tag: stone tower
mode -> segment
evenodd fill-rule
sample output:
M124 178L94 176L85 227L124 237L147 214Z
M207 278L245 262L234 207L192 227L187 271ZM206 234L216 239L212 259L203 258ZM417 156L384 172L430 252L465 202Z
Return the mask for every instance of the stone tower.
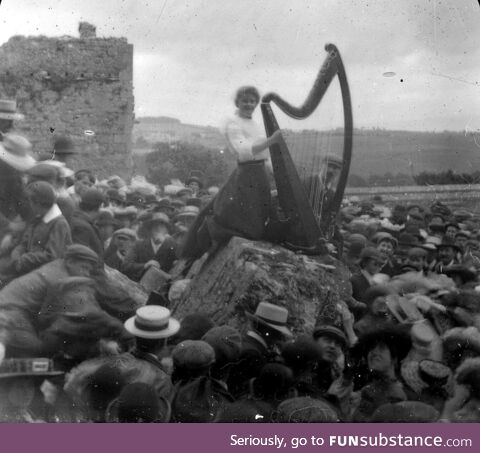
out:
M79 152L73 169L89 168L102 177L114 174L129 177L132 170L131 142L134 118L133 75L133 46L124 38L97 38L95 26L82 21L79 25L79 38L69 36L53 38L43 36L33 37L16 36L0 47L0 98L16 99L19 111L25 115L25 121L15 123L15 129L30 139L37 153L51 152L55 138L62 135L70 136Z

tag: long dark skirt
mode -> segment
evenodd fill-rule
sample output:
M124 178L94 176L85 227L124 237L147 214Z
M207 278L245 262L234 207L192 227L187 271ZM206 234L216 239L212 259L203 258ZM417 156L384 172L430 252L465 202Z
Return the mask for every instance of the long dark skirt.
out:
M217 195L201 212L187 234L183 249L181 254L183 258L198 258L213 246L227 242L231 237L236 236L254 240L258 240L264 237L268 220L271 214L271 202L270 187L264 161L247 161L239 164Z

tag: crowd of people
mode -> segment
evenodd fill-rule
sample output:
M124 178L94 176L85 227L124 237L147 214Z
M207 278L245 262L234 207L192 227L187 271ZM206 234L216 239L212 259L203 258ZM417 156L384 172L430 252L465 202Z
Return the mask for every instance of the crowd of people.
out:
M0 421L23 422L390 422L480 421L480 219L464 209L453 211L438 201L430 206L404 205L387 206L379 197L363 202L354 197L345 200L338 219L338 239L328 250L351 272L352 298L337 308L340 316L319 319L313 332L291 332L287 308L261 301L242 332L228 325L215 325L209 313L195 312L177 320L168 308L173 299L180 297L188 282L174 273L180 257L196 255L184 251L202 232L202 213L214 209L216 197L231 200L224 188L206 187L200 175L160 187L137 177L128 184L116 175L101 181L92 169L70 170L69 161L76 150L69 138L58 139L51 154L34 156L30 141L12 132L13 122L20 118L12 101L0 101ZM260 98L255 90L244 90L235 100L241 116L230 126L229 146L239 147L240 165L250 165L251 150L262 164L269 140L253 145L241 137L252 133L249 119ZM150 292L146 305L135 309L104 272L110 266ZM208 222L209 233L219 230ZM240 168L236 182L244 177ZM194 225L195 235L188 235Z

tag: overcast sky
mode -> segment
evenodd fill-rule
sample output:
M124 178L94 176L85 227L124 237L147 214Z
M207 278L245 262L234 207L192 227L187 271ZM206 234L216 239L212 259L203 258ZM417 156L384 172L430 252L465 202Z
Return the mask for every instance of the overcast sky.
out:
M125 36L134 46L134 71L135 111L137 116L156 115L172 116L193 124L218 125L221 118L233 111L232 94L239 85L254 84L263 92L274 90L293 103L302 103L324 58L324 43L336 43L344 59L353 99L355 127L420 130L480 130L480 8L477 0L289 0L2 0L0 8L0 45L14 35L78 35L78 22L87 21L97 25L97 36ZM340 126L338 111L330 117L324 127ZM334 85L329 100L336 110L341 108ZM387 72L396 74L386 78Z

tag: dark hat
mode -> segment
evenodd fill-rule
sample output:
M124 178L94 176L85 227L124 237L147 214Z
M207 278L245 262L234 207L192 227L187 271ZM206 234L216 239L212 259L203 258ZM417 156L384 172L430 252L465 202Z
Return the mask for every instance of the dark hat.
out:
M458 209L460 210L455 210L452 214L456 221L459 222L464 222L464 221L472 218L473 216L473 214L467 210L465 209Z
M398 326L392 324L392 325L376 329L365 334L360 337L357 344L353 347L353 353L359 356L366 357L368 354L377 344L382 343L386 345L390 350L392 356L397 358L400 361L407 355L411 347L411 340L410 336L406 330Z
M169 402L163 398L159 398L154 387L148 384L140 382L135 382L125 386L118 397L109 409L111 414L110 418L121 423L143 423L162 422L166 423L170 420L171 410Z
M423 248L419 246L417 247L413 247L408 250L407 255L409 257L419 257L426 258L427 256L427 251Z
M255 397L268 400L274 399L278 400L282 400L288 396L295 383L294 375L292 369L281 363L266 363L261 369L258 375L253 382L253 392Z
M460 230L460 225L459 227L458 223L454 222L450 222L445 225L446 230L449 227L453 227L457 229L458 230Z
M407 233L402 233L399 235L398 242L398 246L402 248L408 248L416 246L420 243L417 236Z
M187 187L179 190L176 194L177 198L178 197L186 195L193 195L193 190Z
M137 235L135 231L132 229L126 228L122 228L113 232L113 237L123 237L128 239L135 240L137 239Z
M37 181L29 184L26 188L26 193L31 202L41 205L45 207L51 207L55 203L56 199L56 194L54 189L51 184L44 181Z
M175 208L179 209L185 206L185 203L181 200L177 199L173 199L171 202L171 206L173 206Z
M447 240L444 239L441 244L437 245L437 250L440 250L444 248L451 248L457 253L461 253L462 251L460 247L456 244Z
M297 397L285 400L278 407L276 421L280 423L325 423L338 422L339 420L338 414L330 404L323 400L316 399L306 396L308 397Z
M54 142L54 153L58 155L65 155L78 154L75 150L75 146L73 142L70 138L63 136L59 136L61 137L56 138Z
M109 200L116 201L120 203L125 203L126 199L126 197L121 194L118 190L114 189L108 189L106 192L106 196L107 196Z
M105 411L112 400L118 396L126 382L125 378L119 368L112 364L105 364L101 366L88 377L86 388L90 405L95 409Z
M135 218L137 217L138 211L136 207L132 206L128 206L124 208L114 208L113 211L115 217L118 218L124 217Z
M91 188L87 190L81 197L80 207L85 210L92 211L98 210L103 203L105 202L105 198L102 192L97 189Z
M365 292L363 301L368 305L369 305L375 301L378 297L387 296L394 293L393 289L385 285L375 285L370 287Z
M203 184L199 177L192 176L187 179L186 183L187 187L190 183L195 182L199 185L200 188L204 187L203 186Z
M459 275L464 282L472 281L476 279L477 273L473 270L464 265L458 264L453 264L443 269L443 273L450 277L454 275Z
M464 230L460 230L455 234L455 238L460 237L464 237L468 239L471 237L471 233L468 231Z
M383 261L383 257L381 253L376 249L372 247L367 247L362 250L362 251L360 255L360 260L373 259L380 261Z
M170 227L170 221L169 217L165 214L161 212L147 212L141 221L146 228L150 228L158 224L162 224L168 227Z
M386 241L390 242L393 246L393 247L397 247L398 243L397 239L393 237L390 233L386 232L378 232L373 236L372 240L375 244L379 244L382 242Z
M0 365L0 379L12 378L16 378L24 376L33 377L41 377L45 378L49 376L58 376L64 374L62 371L55 369L53 361L47 358L11 358L7 359L4 359Z
M242 344L242 340L240 332L235 328L228 326L218 326L210 329L202 338L202 340L211 345L214 349L217 363L223 364L235 362L240 356Z
M202 202L201 198L193 197L186 200L186 206L194 206L200 209Z
M317 344L312 338L304 335L298 337L293 341L285 344L282 350L282 356L285 360L285 364L291 368L296 373L300 372L309 367L310 364L319 360L320 356L319 346Z
M270 422L271 408L268 404L263 404L257 400L244 399L225 405L220 411L215 420L216 423L263 423Z
M202 369L212 365L215 361L215 352L212 346L204 341L198 340L186 340L176 345L172 352L173 361L175 366L183 369L194 370Z
M341 344L343 348L346 348L348 344L347 339L345 334L342 330L337 327L329 325L318 325L314 328L313 335L313 339L317 339L321 337L327 337L337 339Z
M379 406L375 411L369 421L376 423L431 423L437 421L440 415L438 411L432 406L419 401L404 401L396 403L389 403Z
M98 226L102 226L115 225L116 223L114 218L111 212L109 211L100 211L95 220L95 224Z
M59 171L55 166L43 163L39 163L26 172L31 180L51 182L51 183L55 182L59 175Z
M260 302L257 307L255 313L253 314L247 312L246 316L253 320L269 327L279 332L288 337L293 336L291 332L287 327L288 311L286 308L266 302Z
M215 327L210 315L206 313L196 312L198 313L187 314L182 320L180 329L177 334L173 340L174 344L185 340L200 340L208 332Z
M99 258L97 254L93 250L86 246L79 244L74 244L69 246L66 250L65 255L66 260L70 259L86 261L92 262L96 264L99 262Z

